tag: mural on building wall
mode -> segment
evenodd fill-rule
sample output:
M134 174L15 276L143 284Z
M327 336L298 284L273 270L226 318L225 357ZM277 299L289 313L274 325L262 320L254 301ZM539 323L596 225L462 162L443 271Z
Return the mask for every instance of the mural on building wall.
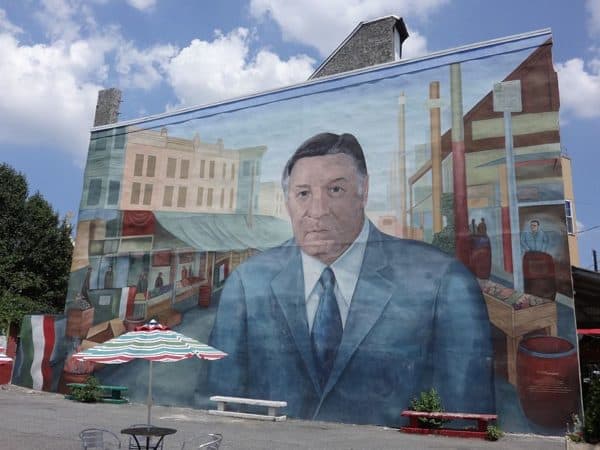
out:
M68 356L128 330L152 318L229 353L227 358L214 362L188 361L155 369L155 402L210 408L209 395L220 394L288 401L287 413L291 417L400 426L400 413L420 391L436 387L447 410L499 413L501 426L508 431L561 434L570 414L579 412L579 381L558 123L558 83L552 64L550 33L542 32L415 61L408 61L138 123L95 129L90 140L66 310L64 369L55 384L61 389L77 375L93 372L104 382L128 385L133 398L144 399L145 372L137 362L112 368L78 363Z

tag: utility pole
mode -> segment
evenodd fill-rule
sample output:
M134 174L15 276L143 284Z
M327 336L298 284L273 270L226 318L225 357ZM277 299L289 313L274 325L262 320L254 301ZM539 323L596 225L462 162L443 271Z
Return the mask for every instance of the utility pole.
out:
M596 250L592 250L593 257L594 269L595 272L598 272L597 254Z

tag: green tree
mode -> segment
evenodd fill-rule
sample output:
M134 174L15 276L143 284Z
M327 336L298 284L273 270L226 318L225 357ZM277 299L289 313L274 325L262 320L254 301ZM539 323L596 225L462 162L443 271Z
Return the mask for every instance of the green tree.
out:
M439 232L434 234L432 244L448 254L455 255L455 236L454 213L454 193L443 193L441 200L441 214L446 217L446 226Z
M28 196L28 185L24 176L6 164L0 164L0 330L7 331L11 324L18 324L25 314L61 313L64 308L71 258L73 249L70 237L71 227L66 219L60 220L58 215L40 193Z
M587 442L596 443L600 442L600 374L593 372L588 386L584 396L584 435Z

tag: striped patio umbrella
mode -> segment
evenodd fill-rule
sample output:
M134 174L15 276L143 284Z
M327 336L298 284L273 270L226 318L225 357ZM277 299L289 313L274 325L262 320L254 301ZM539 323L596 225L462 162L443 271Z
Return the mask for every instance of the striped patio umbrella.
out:
M72 355L76 360L91 361L106 364L118 364L128 362L134 359L145 359L149 361L149 377L147 402L148 410L147 422L151 425L152 387L152 365L154 361L163 362L174 362L190 358L195 356L201 359L214 360L221 359L228 354L172 330L153 320L147 324L136 328L136 331L128 332L98 345Z

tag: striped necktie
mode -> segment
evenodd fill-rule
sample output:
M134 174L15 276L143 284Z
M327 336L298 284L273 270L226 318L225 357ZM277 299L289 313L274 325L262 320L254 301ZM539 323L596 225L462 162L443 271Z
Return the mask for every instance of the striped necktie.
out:
M335 286L335 276L331 268L327 267L323 270L319 282L323 289L313 324L311 335L311 340L321 386L323 388L328 380L342 336L343 330L341 318L334 290Z

